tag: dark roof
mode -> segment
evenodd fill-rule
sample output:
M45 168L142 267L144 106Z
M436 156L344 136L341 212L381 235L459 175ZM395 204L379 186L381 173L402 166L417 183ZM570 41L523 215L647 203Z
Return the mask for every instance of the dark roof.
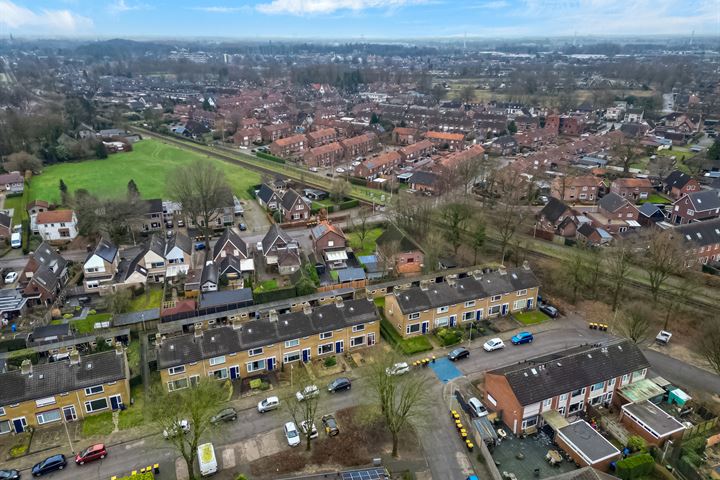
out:
M599 207L609 212L614 212L629 203L625 198L615 193L611 192L601 198L598 203Z
M38 267L35 271L30 281L38 284L47 291L52 291L56 286L67 267L68 262L52 247L46 242L42 242L32 255L33 260L38 263Z
M584 420L580 420L559 429L558 434L571 444L570 447L582 456L591 465L615 455L620 455L620 451Z
M119 263L115 277L115 281L121 283L126 281L133 273L137 272L146 277L147 275L147 269L139 264L146 251L142 250L132 258L122 259Z
M4 213L0 212L0 226L4 226L8 228L10 228L12 223L12 218Z
M118 253L118 247L108 239L104 237L102 237L96 246L93 252L89 255L88 259L93 255L97 255L109 263L113 263Z
M192 242L188 236L180 232L176 232L171 238L167 240L165 250L165 256L176 246L186 253L191 254L192 252Z
M633 417L643 423L653 431L652 433L658 437L666 436L680 430L684 429L684 425L675 418L651 402L647 401L642 402L626 404L622 408L631 414L631 418Z
M203 309L233 304L242 303L252 304L253 299L252 294L252 290L249 288L243 288L241 289L202 293L199 300L199 308Z
M244 322L239 330L228 326L207 330L199 339L192 334L167 338L158 349L158 367L162 369L258 347L274 344L280 341L292 340L324 332L380 320L374 303L365 299L344 301L343 305L328 304L314 308L309 315L301 311L280 314L277 320L261 319Z
M412 176L408 179L407 183L412 184L416 184L430 186L434 186L438 181L438 176L431 172L421 171L417 171L412 174Z
M382 246L395 242L397 242L399 246L400 252L406 252L410 251L421 250L419 246L395 225L391 223L387 228L376 240L376 246L382 248Z
M558 220L569 208L565 203L555 197L551 197L548 202L543 208L540 212L540 216L544 216L548 221L555 224Z
M239 275L242 273L240 258L230 255L220 259L218 267L220 275L225 275L229 273L235 273Z
M202 271L201 278L201 286L209 282L210 283L217 285L219 277L219 272L218 265L212 261L208 261L204 266Z
M457 279L454 285L446 282L429 284L427 288L417 287L397 291L395 295L401 310L404 314L416 312L431 308L435 308L522 290L539 286L539 282L531 270L523 268L508 269L504 274L498 271L474 276L470 276Z
M270 201L273 195L277 195L275 191L271 187L264 183L263 183L260 188L256 196L266 204Z
M288 235L285 231L276 224L272 224L262 241L263 248L263 252L266 256L275 244L278 239L282 240L285 244L294 243L293 238Z
M546 478L545 480L618 480L617 477L599 471L589 466L587 467Z
M288 189L283 196L281 202L283 209L288 210L292 210L295 205L298 201L303 201L301 196L293 189Z
M248 258L248 250L245 242L234 230L227 228L216 242L213 248L213 258L217 261L221 251L223 250L227 243L232 244L241 254L244 258Z
M153 252L161 257L165 257L165 240L161 236L156 234L152 234L148 242L147 249L148 250Z
M58 338L70 335L69 334L69 324L64 324L52 325L48 325L34 328L32 332L32 336L35 341L40 341L46 338Z
M577 232L586 238L590 238L591 235L596 232L596 229L592 225L590 222L583 222L577 230Z
M699 212L711 210L720 209L720 190L704 190L702 191L689 193L686 196L692 203L695 209L695 212Z
M152 199L146 200L147 210L146 214L163 213L163 208L162 199L155 198L157 199Z
M641 215L648 217L653 217L659 213L663 218L664 216L663 210L656 205L651 202L646 202L639 207L639 211Z
M639 347L628 340L624 339L604 344L583 345L555 353L529 359L518 364L505 367L488 372L488 374L505 376L516 397L521 405L528 405L590 385L650 367Z
M677 232L682 235L683 239L694 243L701 247L716 244L720 244L720 219L714 219L700 222L696 222L676 227Z
M83 356L79 365L70 365L68 361L50 363L33 366L32 375L24 375L18 370L8 372L0 374L0 383L3 387L0 391L0 405L4 406L29 400L43 398L88 387L121 380L125 378L125 355L118 355L114 350Z
M691 176L681 171L675 170L668 175L664 182L667 187L672 187L680 189L684 187L692 178Z
M366 279L365 270L362 268L352 267L339 270L337 270L338 276L338 281L341 283L362 280Z

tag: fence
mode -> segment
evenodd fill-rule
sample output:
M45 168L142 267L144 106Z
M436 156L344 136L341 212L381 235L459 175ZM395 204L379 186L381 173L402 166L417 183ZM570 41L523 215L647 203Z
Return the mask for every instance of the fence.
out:
M715 428L718 424L718 418L716 417L697 424L692 427L686 429L683 434L683 440L686 440L697 435L703 434Z
M495 463L495 462L487 447L485 443L482 439L477 431L475 431L475 445L479 447L485 465L487 470L490 474L492 480L503 480L503 478Z
M323 292L330 291L343 288L353 288L357 289L359 288L363 288L367 285L367 281L363 279L364 280L357 280L349 282L340 283L318 287L317 290L319 292Z

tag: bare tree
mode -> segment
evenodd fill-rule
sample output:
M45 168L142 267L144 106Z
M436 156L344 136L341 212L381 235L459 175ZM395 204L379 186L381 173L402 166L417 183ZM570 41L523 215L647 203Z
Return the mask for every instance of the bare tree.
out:
M716 373L720 375L720 319L716 318L705 321L705 327L699 343L699 352L710 365Z
M350 225L360 241L361 249L364 244L365 240L370 229L369 219L372 217L372 209L361 207L356 210L355 215L350 217Z
M572 292L572 303L575 304L577 300L578 291L581 290L586 283L587 275L587 265L585 249L579 243L564 263L564 276Z
M486 240L486 230L485 226L484 219L475 219L475 225L471 233L471 246L473 250L473 265L477 264L477 257L480 250L484 247Z
M625 288L630 270L632 258L630 246L625 241L618 241L615 246L605 257L605 261L607 276L609 280L609 287L611 298L611 304L613 311L617 310L621 295Z
M424 250L423 273L430 273L437 270L441 255L444 249L444 244L442 236L436 231L432 231L425 237L423 252Z
M441 212L443 224L443 229L445 238L453 248L454 255L457 255L458 248L462 245L463 241L462 237L464 233L466 223L470 218L472 214L470 206L464 202L450 202L443 206Z
M8 172L17 171L24 175L25 171L31 171L34 173L39 173L43 165L41 160L34 155L26 152L17 152L9 155L3 164L3 168Z
M320 401L320 391L318 390L312 394L305 394L305 388L313 386L312 380L308 374L304 365L300 364L298 368L294 369L295 373L295 380L294 384L299 386L298 389L301 394L299 397L293 389L289 389L283 399L283 404L284 408L292 418L300 433L306 442L306 450L311 450L311 445L312 427L316 426L317 414Z
M211 221L221 208L232 205L232 193L224 173L213 164L208 161L196 161L191 164L177 168L168 178L168 191L172 199L182 204L183 213L194 221L201 220L201 229L204 235L206 244L209 245L211 230ZM210 251L209 247L206 252Z
M429 233L434 206L432 200L426 197L419 197L404 193L397 195L388 209L388 215L393 222L402 229L413 234L420 239Z
M508 247L511 241L530 215L523 207L521 203L524 179L510 171L504 171L495 176L494 184L492 188L493 193L498 197L497 201L492 207L490 213L493 219L492 225L498 234L501 247L501 263L505 263L505 256Z
M628 139L622 138L614 143L611 149L612 155L615 162L622 166L624 173L628 173L630 165L641 156L642 151L637 141L633 139Z
M197 454L197 449L201 439L211 425L211 419L220 409L230 397L232 388L229 382L224 384L212 377L204 377L199 380L196 386L172 392L165 391L164 385L157 385L150 393L150 401L145 403L149 410L153 423L161 430L168 433L167 439L171 446L182 456L186 463L190 478L197 478L195 474L195 461ZM190 428L186 434L178 427L183 420L189 422Z
M457 95L457 99L464 103L469 103L473 101L475 97L475 87L471 85L466 85L460 89Z
M687 271L674 285L669 286L667 294L663 296L663 301L665 308L665 317L663 330L668 330L671 317L675 315L680 309L683 300L689 298L695 290L701 286L701 282L695 274Z
M681 241L674 236L672 231L666 230L659 233L651 232L646 252L644 257L643 266L648 275L650 286L654 301L657 301L659 293L663 285L670 276L682 273L686 268L686 251Z
M399 360L395 353L379 354L375 360L370 366L368 374L369 386L372 393L374 406L378 409L387 429L392 437L392 456L397 458L400 436L402 431L408 428L419 427L422 423L427 411L426 406L429 400L428 391L428 380L426 376L412 371L404 375L388 375L387 370L393 366Z
M619 329L622 335L629 339L634 343L642 343L648 340L650 336L651 319L655 314L652 308L645 303L633 302L623 309L619 318L620 322Z
M351 185L346 179L338 178L332 182L329 191L331 199L337 202L341 201L350 193L351 189Z

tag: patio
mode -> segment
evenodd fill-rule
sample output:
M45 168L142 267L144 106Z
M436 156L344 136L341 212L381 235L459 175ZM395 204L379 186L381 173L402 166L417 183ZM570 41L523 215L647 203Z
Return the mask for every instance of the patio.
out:
M562 451L550 441L549 437L545 433L541 432L526 438L519 438L509 434L500 444L495 446L491 451L492 456L501 474L505 472L514 474L517 479L547 478L552 476L571 471L577 468L573 462L568 460ZM545 457L549 450L559 450L563 458L563 462L552 467Z

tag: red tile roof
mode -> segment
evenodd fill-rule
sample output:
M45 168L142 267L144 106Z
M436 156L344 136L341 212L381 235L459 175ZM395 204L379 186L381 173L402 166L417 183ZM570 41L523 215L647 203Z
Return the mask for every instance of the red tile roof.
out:
M72 223L74 211L70 210L54 210L52 211L47 211L38 213L36 219L36 224L64 223Z

